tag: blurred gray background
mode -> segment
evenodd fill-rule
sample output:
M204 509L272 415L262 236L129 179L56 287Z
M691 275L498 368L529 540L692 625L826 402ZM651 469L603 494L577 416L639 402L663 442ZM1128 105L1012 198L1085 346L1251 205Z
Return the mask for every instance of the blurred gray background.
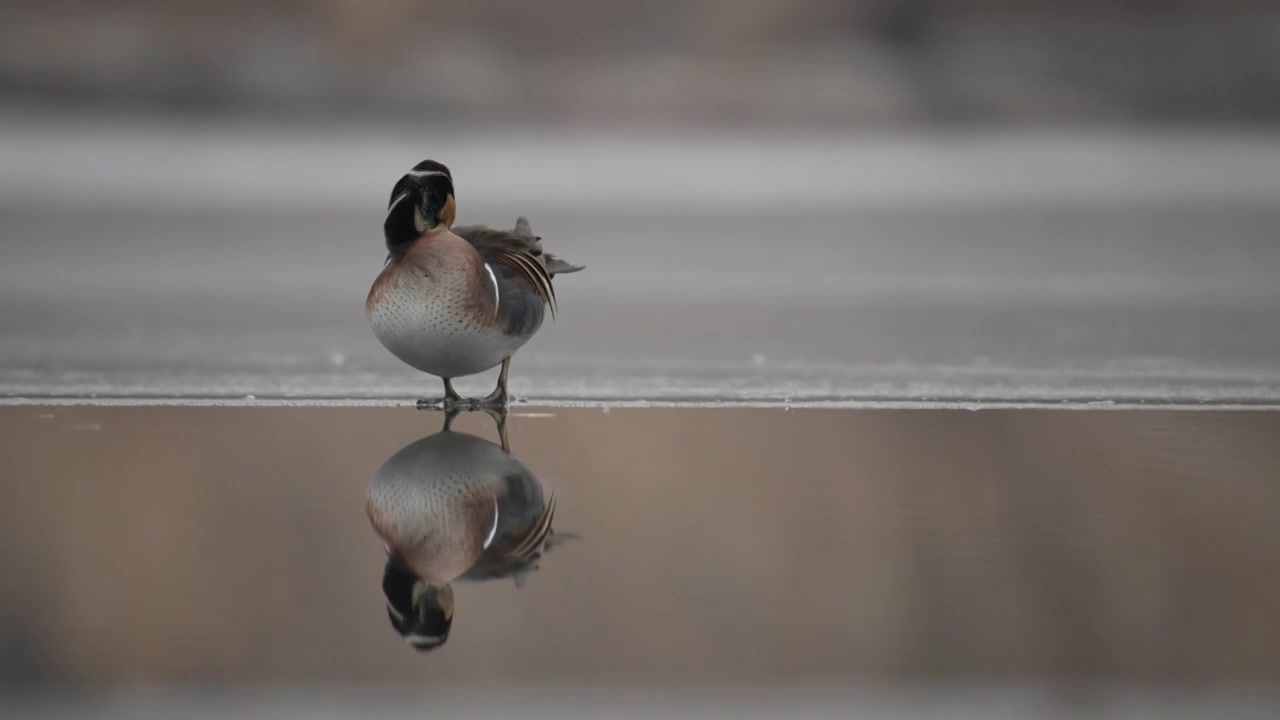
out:
M89 0L7 2L0 42L0 87L13 97L56 100L83 106L147 107L200 114L250 112L297 120L392 118L423 123L546 123L660 125L683 123L749 127L846 128L853 124L1035 122L1063 125L1099 121L1260 123L1274 120L1280 112L1280 27L1274 3L1263 0L1148 0L1059 2L1055 0L707 0L634 3L567 0L528 3L413 0L140 1L109 8Z
M411 164L430 156L454 168L462 221L508 225L523 213L552 250L589 268L558 282L562 313L517 356L512 392L535 401L867 402L1276 404L1280 399L1280 133L1280 14L1270 2L929 2L924 0L589 3L292 2L7 3L0 13L0 395L10 402L41 398L408 401L437 389L380 348L363 319L363 299L383 259L379 226L388 188ZM467 389L480 393L492 378L475 378Z

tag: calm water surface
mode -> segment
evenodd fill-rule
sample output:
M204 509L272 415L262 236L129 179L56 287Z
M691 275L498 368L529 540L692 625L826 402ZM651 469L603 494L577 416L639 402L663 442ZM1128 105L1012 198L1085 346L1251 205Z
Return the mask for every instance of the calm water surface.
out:
M855 709L870 717L1023 716L1027 713L1273 716L1280 667L1280 415L1266 413L985 411L565 410L510 415L506 453L493 418L465 413L445 432L443 414L406 409L134 408L0 407L0 707L9 716L337 717L370 712L406 718L516 712L529 716L600 715L846 716Z

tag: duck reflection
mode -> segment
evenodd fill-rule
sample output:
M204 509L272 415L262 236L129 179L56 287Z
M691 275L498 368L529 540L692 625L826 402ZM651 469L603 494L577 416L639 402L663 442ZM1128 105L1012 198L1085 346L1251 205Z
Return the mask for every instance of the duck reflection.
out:
M451 583L459 579L476 581L511 578L521 588L545 552L572 535L554 533L555 495L545 494L537 478L511 454L503 415L491 413L498 424L501 445L450 428L458 412L449 412L440 432L413 442L390 457L376 473L368 489L366 512L376 533L383 539L388 555L382 582L388 616L394 629L411 645L422 652L440 647L448 640L454 614L454 596Z

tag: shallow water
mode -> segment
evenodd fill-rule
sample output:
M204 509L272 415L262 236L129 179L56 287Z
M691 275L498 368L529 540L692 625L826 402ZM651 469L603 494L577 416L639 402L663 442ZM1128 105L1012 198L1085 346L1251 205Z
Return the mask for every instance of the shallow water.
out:
M632 715L821 716L949 716L959 711L992 717L1051 711L1117 714L1274 713L1280 670L1280 415L1263 412L844 411L593 409L514 414L506 422L512 454L556 501L553 531L577 535L546 552L519 586L511 577L456 582L454 623L444 646L423 653L407 645L388 619L382 584L387 555L365 509L371 481L391 456L421 439L485 447L477 476L505 461L494 421L479 412L461 416L444 436L441 413L381 408L113 408L0 407L0 708L65 715L156 716L199 711L215 716L476 715L497 711L559 716L630 710ZM438 481L445 463L435 455L400 467L424 487Z

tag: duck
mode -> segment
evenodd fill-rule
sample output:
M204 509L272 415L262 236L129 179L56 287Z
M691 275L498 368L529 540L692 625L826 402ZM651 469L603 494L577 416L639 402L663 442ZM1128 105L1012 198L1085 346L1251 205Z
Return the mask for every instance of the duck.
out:
M556 508L556 494L547 492L531 471L512 455L504 432L501 445L450 428L456 410L447 415L444 429L401 448L378 469L368 487L365 509L370 524L383 543L386 556L382 586L389 621L398 634L415 649L426 652L443 646L450 636L454 614L453 582L509 579L522 588L546 551L577 535L556 532L552 526Z
M554 278L585 269L545 252L525 217L520 215L511 231L478 225L455 226L456 195L450 170L442 163L430 159L420 162L393 185L383 226L387 255L381 272L377 275L366 298L366 315L378 340L395 357L415 369L443 379L444 396L438 400L419 400L419 407L441 404L446 408L463 406L504 407L509 403L508 381L511 359L541 328L547 309L554 318L557 308ZM501 369L494 392L482 399L464 400L453 388L452 379L488 371L500 365Z

